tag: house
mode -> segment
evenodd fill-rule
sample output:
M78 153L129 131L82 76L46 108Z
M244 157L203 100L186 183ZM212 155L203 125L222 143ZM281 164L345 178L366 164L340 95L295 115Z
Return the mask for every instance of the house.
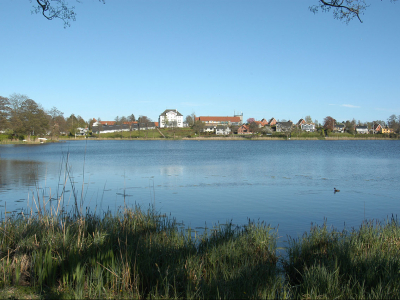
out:
M252 132L250 130L249 126L244 124L240 126L237 131L238 134L251 134Z
M268 122L269 125L271 126L276 125L277 122L275 118L271 118Z
M366 126L357 126L355 127L356 133L361 134L368 134L368 127Z
M394 133L394 129L392 128L391 128L385 127L387 128L382 128L382 134L387 134Z
M216 126L212 125L206 125L202 128L202 132L211 133L213 133L215 130Z
M183 115L180 113L175 109L167 109L162 113L160 114L159 118L159 122L160 128L173 127L177 127L182 128L183 126Z
M290 132L292 129L293 125L294 124L290 121L286 122L277 122L276 125L276 132Z
M258 128L260 128L264 127L268 125L268 121L267 120L263 118L261 121L255 121L255 122L258 126Z
M333 132L336 132L343 133L345 129L345 125L343 124L335 124L334 127Z
M372 129L372 133L377 133L382 131L382 126L379 124L374 124Z
M75 136L86 136L88 132L88 128L83 128L79 127L77 128L76 129Z
M301 125L301 129L302 131L311 132L315 132L315 124L311 123L302 123Z
M300 126L301 128L301 125L306 124L306 121L304 119L300 119L297 123L296 126Z
M201 116L195 118L196 121L200 121L206 124L219 125L241 125L242 123L242 117L238 116L231 117L227 116L226 117L216 116Z
M217 135L229 135L231 133L231 129L226 125L217 125L215 129L216 136Z
M107 133L119 132L124 131L130 131L133 126L127 125L129 124L115 125L104 125L100 124L102 125L92 127L92 132L96 134ZM137 124L136 125L137 127Z

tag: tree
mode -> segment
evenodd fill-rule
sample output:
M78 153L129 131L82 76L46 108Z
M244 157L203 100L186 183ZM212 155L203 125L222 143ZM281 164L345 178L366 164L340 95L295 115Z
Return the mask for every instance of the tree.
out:
M363 0L314 0L318 3L309 7L309 10L315 14L320 11L325 12L333 11L334 18L349 23L352 19L357 18L362 23L360 15L363 15L369 5ZM59 19L63 20L65 28L70 26L70 22L76 20L75 6L70 6L66 0L28 0L33 4L32 13L41 14L48 20ZM100 0L98 1L104 4L106 0ZM391 0L391 2L395 2L398 0ZM79 3L81 0L75 0Z
M333 131L334 129L334 125L335 127L336 120L329 116L328 116L324 118L324 123L323 127L328 130Z
M396 115L392 114L387 120L387 123L390 128L391 128L395 127L397 122L397 118Z
M304 119L307 124L308 124L312 123L312 119L311 116L307 115L309 116L304 117L306 118Z
M41 135L47 133L48 128L49 124L47 115L41 106L36 103L33 99L28 99L21 103L19 115L22 125L19 129L19 132L24 134Z
M79 114L77 117L78 127L85 128L87 127L87 123Z
M250 124L256 121L255 120L254 118L249 118L248 120L247 118L247 123Z
M316 13L320 10L323 12L328 12L333 11L334 18L343 21L347 24L353 19L356 18L362 23L361 17L369 5L367 4L365 0L318 0L318 4L310 6L309 8L311 12ZM398 0L391 0L392 3Z
M230 127L232 137L236 132L237 134L237 131L239 127L239 126L235 124L231 124Z
M8 98L0 96L0 130L2 130L7 129L10 110L9 103L10 105Z
M205 126L203 122L199 120L198 120L194 122L193 129L196 133L200 135L200 134L204 127Z
M191 115L187 115L185 119L185 122L190 126L194 125L193 124L193 120L194 121Z
M345 131L351 134L355 134L355 130L356 122L354 118L352 121L348 120L346 122L342 122L345 124Z
M256 133L259 132L259 128L260 129L258 124L254 121L250 123L249 128L252 133Z
M75 6L69 6L68 2L64 0L30 0L30 2L34 2L32 12L37 14L41 14L48 20L52 20L57 18L63 20L64 24L64 28L69 27L71 22L76 20ZM99 0L99 2L105 3L105 0ZM81 1L75 0L79 3Z
M28 96L14 93L9 98L10 108L9 121L9 125L15 134L20 136L26 134L37 135L46 133L48 129L49 120L48 116L41 106L33 100L28 98Z
M145 136L147 139L148 130L147 132L149 124L150 123L152 122L151 119L146 116L141 116L143 115L139 116L138 122L139 130L139 135L140 133L140 127L144 127L146 131L146 136Z
M122 130L122 123L120 118L118 117L120 116L115 116L117 117L113 120L115 120L115 124L116 126L120 126L121 132Z
M79 126L78 124L78 120L74 114L71 114L66 120L66 127L67 129L70 133L70 135L75 135L76 131L76 130Z
M387 125L395 131L393 132L398 132L400 126L399 125L400 120L398 120L397 116L393 114L388 118L387 123Z
M132 113L128 118L129 122L135 122L136 120L134 115Z
M55 107L54 107L47 112L49 120L49 127L52 135L59 135L61 131L62 132L65 132L66 128L66 124L65 119L63 115L64 113L60 111Z

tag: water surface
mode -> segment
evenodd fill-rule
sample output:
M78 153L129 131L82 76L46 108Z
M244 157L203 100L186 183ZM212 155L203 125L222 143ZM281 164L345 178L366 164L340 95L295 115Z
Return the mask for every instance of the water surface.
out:
M64 143L35 145L0 145L0 213L7 205L7 211L16 211L26 208L44 195L46 199L58 197L66 181L65 205L72 207L74 201L73 192L84 200L84 206L98 211L110 209L114 210L126 204L130 206L138 204L145 208L154 203L158 211L169 214L193 228L207 226L232 220L236 224L246 223L248 219L265 221L278 229L284 240L287 234L295 237L309 229L311 222L322 224L324 220L338 228L359 226L364 219L384 219L399 212L400 141L168 141L158 140L154 141L69 141ZM340 193L333 194L334 187L340 189Z

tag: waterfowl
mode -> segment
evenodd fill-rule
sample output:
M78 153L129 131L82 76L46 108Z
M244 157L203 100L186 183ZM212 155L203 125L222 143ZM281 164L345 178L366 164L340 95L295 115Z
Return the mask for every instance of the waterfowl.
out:
M341 191L335 188L334 189L334 193L339 192Z

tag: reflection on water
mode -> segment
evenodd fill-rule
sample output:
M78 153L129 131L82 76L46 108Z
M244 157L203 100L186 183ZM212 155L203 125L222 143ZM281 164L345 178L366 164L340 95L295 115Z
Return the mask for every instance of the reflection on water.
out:
M38 173L45 173L46 169L46 165L44 163L35 161L9 160L6 160L2 159L4 160L0 160L0 186L5 187L8 189L16 189L21 187L30 186L35 186L38 180ZM0 193L5 190L0 189Z
M160 173L161 175L174 176L182 175L183 173L183 166L178 166L171 165L167 166L164 166L160 167Z

